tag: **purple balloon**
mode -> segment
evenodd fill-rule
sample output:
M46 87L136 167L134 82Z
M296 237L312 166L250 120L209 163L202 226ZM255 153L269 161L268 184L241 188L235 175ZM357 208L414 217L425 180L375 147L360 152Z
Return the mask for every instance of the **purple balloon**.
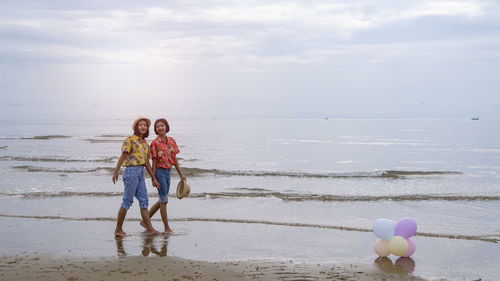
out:
M407 238L411 237L416 234L417 228L416 222L413 219L409 218L403 218L397 222L395 228L395 236L401 236L405 238Z

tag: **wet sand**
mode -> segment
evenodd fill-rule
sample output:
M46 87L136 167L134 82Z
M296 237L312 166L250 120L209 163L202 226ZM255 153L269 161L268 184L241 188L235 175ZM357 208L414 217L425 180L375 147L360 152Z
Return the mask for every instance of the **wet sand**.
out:
M230 280L234 281L243 280L357 280L361 281L376 280L385 281L398 280L425 280L414 276L383 272L372 264L319 264L297 263L291 261L266 261L224 262L210 262L196 261L171 257L132 257L112 258L68 257L44 255L5 255L0 257L0 280L63 280L67 281L88 280L107 280L111 281L134 280L170 280L174 281L189 280Z
M175 233L170 235L146 235L143 228L134 220L126 222L126 229L130 236L121 239L113 237L114 223L107 220L80 221L76 220L0 217L0 235L2 242L0 253L0 280L114 280L118 278L125 280L149 280L159 277L163 280L253 280L326 280L422 280L415 277L431 280L478 280L499 280L495 257L499 246L489 242L418 237L418 253L412 258L391 257L378 260L373 251L374 234L365 232L343 231L332 229L290 228L284 226L218 223L214 222L174 222Z

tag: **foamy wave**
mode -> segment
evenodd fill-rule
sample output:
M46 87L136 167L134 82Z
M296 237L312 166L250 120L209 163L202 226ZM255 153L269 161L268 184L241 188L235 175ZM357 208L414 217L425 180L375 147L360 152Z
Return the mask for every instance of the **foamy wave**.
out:
M238 192L213 192L191 193L189 197L199 199L228 199L251 198L277 198L286 201L313 201L336 202L361 202L384 201L500 201L500 196L490 195L479 195L419 194L393 195L345 195L323 194L304 194L289 192L280 192L257 188L237 188ZM101 192L97 191L89 192L63 191L45 192L36 191L32 192L24 192L14 193L0 192L0 195L7 196L18 196L24 198L41 198L70 197L78 196L85 197L111 197L122 196L122 192ZM149 193L149 196L155 196L157 193Z
M183 174L190 176L200 176L210 174L224 176L249 176L284 177L307 178L402 178L416 176L429 176L452 175L463 175L463 172L451 171L400 171L394 170L366 172L336 172L332 173L326 172L314 172L292 171L235 171L215 169L211 169L191 168L183 167Z
M117 160L117 157L105 157L83 158L71 158L55 156L0 156L0 161L11 161L34 162L113 162Z
M284 144L291 143L328 143L331 142L327 140L323 140L305 139L272 139L272 141L277 142Z
M183 167L182 170L184 175L188 177L196 177L209 175L224 176L244 176L267 177L282 177L305 178L385 178L394 179L419 176L432 176L455 175L462 175L462 172L450 171L406 171L392 170L384 171L362 172L336 172L332 173L322 172L284 171L237 171L214 169L193 168ZM28 172L45 172L68 173L85 173L101 171L113 173L114 167L79 168L69 168L63 169L47 167L40 167L28 165L21 166L12 166L11 168Z
M340 144L347 145L363 145L376 146L374 145L381 146L402 145L416 146L427 145L429 144L427 144L415 142L402 142L384 141L372 141L368 142L343 142Z
M31 140L45 140L56 139L67 138L71 138L71 136L61 135L41 135L39 136L1 136L0 139L12 139Z
M196 222L236 223L245 224L259 224L280 226L331 229L345 231L368 232L372 232L372 228L353 227L349 226L316 224L306 223L282 222L258 220L237 219L221 218L199 218L190 217L186 218L169 218L169 221ZM500 242L500 237L497 235L484 235L480 236L476 235L471 235L440 233L429 233L417 232L416 236L465 240L472 240L495 243ZM70 217L56 216L24 215L6 214L0 213L0 217L20 218L29 219L63 220L76 221L115 221L116 217ZM128 218L129 221L140 221L140 218ZM150 219L153 221L162 221L159 219Z
M123 138L128 137L128 135L118 134L102 134L104 135L100 135L96 137L108 138L112 138L116 137Z
M90 173L94 172L103 171L109 173L113 173L115 168L111 167L107 167L85 168L78 168L62 169L56 168L40 167L27 165L24 165L20 166L14 166L10 168L14 169L21 170L28 172L40 172L61 173Z
M29 192L20 192L16 193L0 192L0 195L7 196L14 196L31 199L34 198L45 198L66 197L75 197L79 196L84 197L108 197L121 196L124 194L121 192L86 192L64 191L45 192L41 191L33 191ZM149 195L153 195L151 192Z
M491 148L487 149L464 149L460 151L470 152L487 153L498 153L500 152L500 148Z
M123 139L86 139L84 140L90 143L122 143L123 141Z

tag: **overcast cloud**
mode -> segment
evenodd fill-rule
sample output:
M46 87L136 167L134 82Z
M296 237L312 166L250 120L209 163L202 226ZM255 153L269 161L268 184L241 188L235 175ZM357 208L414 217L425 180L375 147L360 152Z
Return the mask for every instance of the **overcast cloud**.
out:
M489 118L500 118L500 5L492 1L182 1L24 1L0 1L0 118L130 118L140 115L192 117L365 117L468 118L473 115Z

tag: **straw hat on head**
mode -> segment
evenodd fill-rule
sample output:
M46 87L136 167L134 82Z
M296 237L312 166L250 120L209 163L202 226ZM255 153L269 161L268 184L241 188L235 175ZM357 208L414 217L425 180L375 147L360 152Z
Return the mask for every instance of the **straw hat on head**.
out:
M178 199L182 199L183 198L189 196L190 191L190 187L188 183L185 181L181 180L178 184L177 186L176 195Z
M147 118L141 116L137 117L132 126L132 128L134 131L137 124L140 120L145 120L147 123L148 128L150 127L151 123L151 121Z

